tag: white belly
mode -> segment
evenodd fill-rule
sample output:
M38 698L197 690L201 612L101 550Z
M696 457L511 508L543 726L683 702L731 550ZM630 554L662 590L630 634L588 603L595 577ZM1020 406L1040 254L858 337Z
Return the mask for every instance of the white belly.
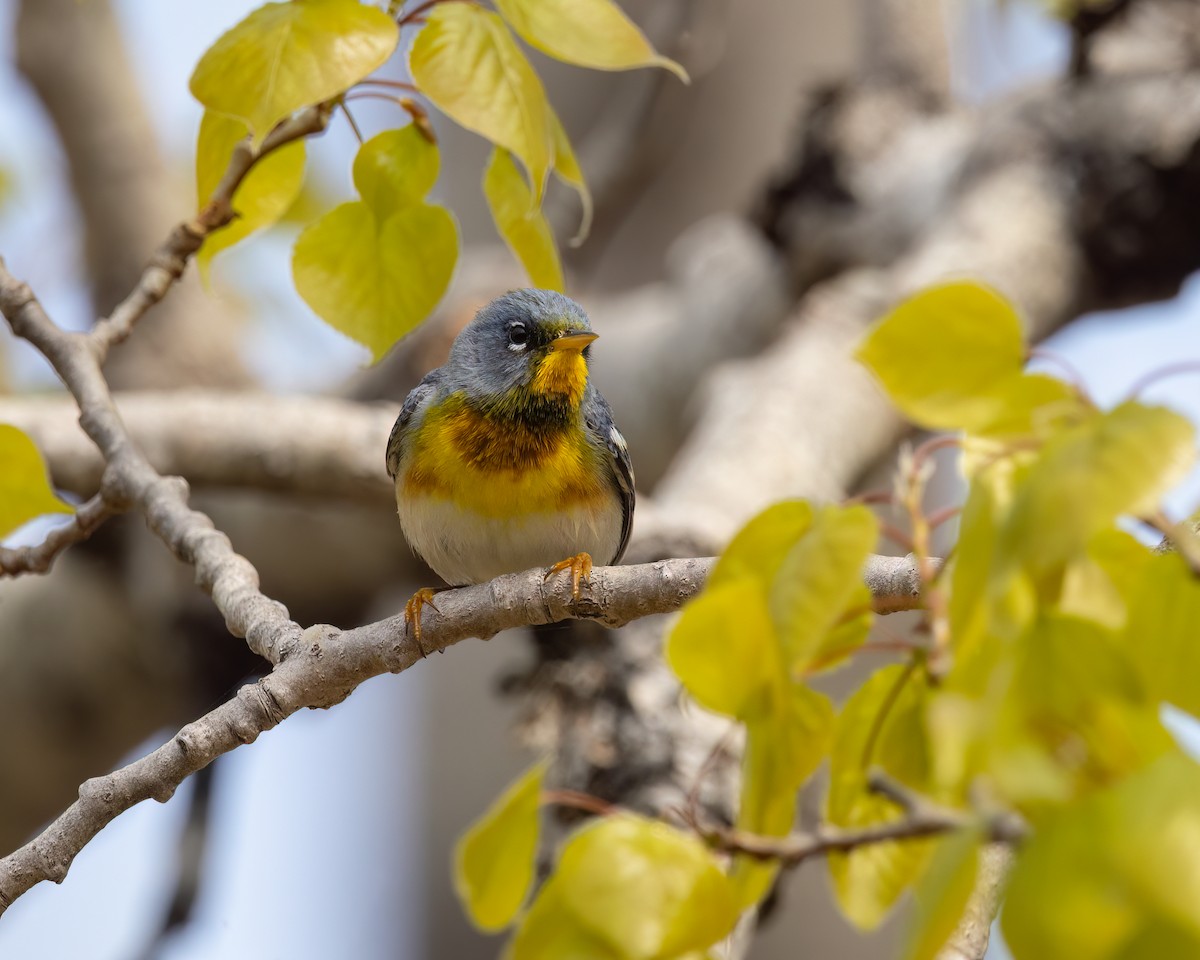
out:
M583 507L552 514L529 514L510 519L490 518L465 511L440 498L426 496L401 498L398 511L401 525L410 544L437 574L451 585L480 583L502 574L551 565L581 552L589 553L598 566L609 564L617 554L622 526L622 506L615 494L603 508Z

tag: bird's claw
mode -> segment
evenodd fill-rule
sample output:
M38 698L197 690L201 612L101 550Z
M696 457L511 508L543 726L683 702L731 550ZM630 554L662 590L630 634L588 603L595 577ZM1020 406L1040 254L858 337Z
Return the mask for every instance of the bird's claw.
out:
M556 574L569 569L571 573L572 595L574 601L578 602L580 598L580 582L589 581L593 565L593 561L589 553L582 552L557 563L550 567L543 579L548 580Z
M427 605L433 608L436 613L441 613L434 602L433 598L440 590L426 587L418 590L407 602L404 609L404 619L406 626L411 626L414 639L423 657L426 653L421 642L421 616L422 608Z

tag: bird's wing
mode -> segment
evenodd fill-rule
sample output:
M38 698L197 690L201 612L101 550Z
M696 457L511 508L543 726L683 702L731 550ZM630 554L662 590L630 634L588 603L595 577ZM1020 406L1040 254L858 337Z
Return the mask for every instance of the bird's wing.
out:
M616 425L609 404L597 390L592 389L585 411L585 421L591 433L607 446L614 468L613 475L622 503L622 527L619 547L611 563L618 563L627 547L631 531L636 498L633 469L626 442Z
M441 368L430 371L410 392L406 398L390 434L386 451L386 464L389 477L395 479L399 471L401 448L405 435L416 413L422 405L432 398L442 378Z

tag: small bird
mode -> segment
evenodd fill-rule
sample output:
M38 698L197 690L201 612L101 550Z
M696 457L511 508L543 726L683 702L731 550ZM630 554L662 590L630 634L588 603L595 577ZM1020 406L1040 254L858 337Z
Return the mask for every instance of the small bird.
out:
M407 396L388 441L386 460L389 476L394 480L399 519L411 548L451 587L479 583L505 573L547 566L546 578L570 569L575 600L594 563L613 564L621 558L629 539L635 503L634 478L625 440L615 425L609 405L589 379L589 347L597 338L583 309L572 299L549 290L525 289L508 292L485 306L455 339L446 364L430 372ZM411 598L404 613L419 643L421 608L438 592L426 587Z

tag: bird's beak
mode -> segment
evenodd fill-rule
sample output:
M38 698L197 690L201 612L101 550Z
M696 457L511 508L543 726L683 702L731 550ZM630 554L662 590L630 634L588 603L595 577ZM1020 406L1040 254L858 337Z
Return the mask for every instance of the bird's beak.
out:
M598 338L598 334L584 330L569 330L550 342L549 348L553 351L559 351L568 350L581 351Z

